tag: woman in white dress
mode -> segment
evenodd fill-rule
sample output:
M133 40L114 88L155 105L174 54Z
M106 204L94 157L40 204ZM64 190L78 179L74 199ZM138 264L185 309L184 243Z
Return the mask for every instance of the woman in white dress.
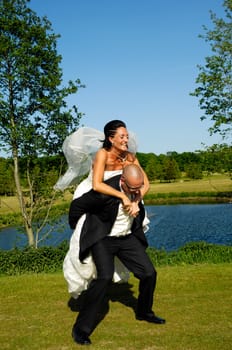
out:
M104 135L96 130L88 128L82 128L67 138L64 143L63 150L69 165L68 171L58 182L55 187L57 189L63 189L74 182L77 178L87 173L87 168L92 166L88 177L79 184L74 193L73 199L77 198L92 188L96 191L117 197L121 199L125 209L130 215L135 216L138 211L138 202L147 192L149 188L149 182L144 170L144 185L141 190L140 197L133 200L133 202L122 192L117 190L106 184L102 181L121 173L124 166L132 163L140 165L135 155L136 151L136 144L134 136L130 137L126 128L126 124L119 120L113 120L106 124L104 128ZM83 215L77 224L70 241L69 249L64 260L63 267L64 276L68 285L68 291L75 299L87 288L89 283L96 275L96 270L91 255L82 263L79 259L79 239L82 226L85 219L85 215ZM117 258L115 264L114 282L128 281L129 273ZM144 225L145 230L149 220L146 218Z

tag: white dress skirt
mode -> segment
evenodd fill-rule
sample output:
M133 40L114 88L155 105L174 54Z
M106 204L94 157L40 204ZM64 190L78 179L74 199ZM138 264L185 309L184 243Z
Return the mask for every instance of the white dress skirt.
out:
M63 264L63 269L64 277L67 283L68 287L68 291L73 298L78 298L82 291L87 288L92 279L96 278L96 268L93 260L91 254L82 262L79 259L79 242L81 230L86 216L85 213L79 220L73 233L71 237L70 242L69 249L65 257ZM120 261L116 256L115 261L115 271L113 277L113 282L127 282L129 278L129 272L126 268ZM79 184L76 189L74 193L73 200L79 197L83 194L89 191L92 187L92 172L90 172L88 177ZM104 181L114 176L122 173L122 170L117 170L113 171L104 171Z

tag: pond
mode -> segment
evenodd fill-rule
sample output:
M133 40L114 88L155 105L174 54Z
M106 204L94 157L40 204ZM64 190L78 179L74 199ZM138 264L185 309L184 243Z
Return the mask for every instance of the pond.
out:
M173 251L190 242L204 241L210 243L228 245L232 245L232 204L197 204L193 205L187 204L181 205L172 205L146 206L147 213L150 220L149 230L146 234L150 246L159 249L164 249L167 251ZM17 247L24 247L27 243L26 237L20 233L15 227L4 229L0 231L0 249L8 250ZM41 245L48 245L57 246L64 240L69 240L72 232L67 223L63 231L57 227L49 237ZM62 216L62 223L67 222L67 216Z
M232 245L232 204L188 205L150 206L146 207L147 209L148 216L150 216L150 228L147 234L148 241L151 246L159 249L163 248L168 251L175 250L189 242L206 241L204 242L227 245Z

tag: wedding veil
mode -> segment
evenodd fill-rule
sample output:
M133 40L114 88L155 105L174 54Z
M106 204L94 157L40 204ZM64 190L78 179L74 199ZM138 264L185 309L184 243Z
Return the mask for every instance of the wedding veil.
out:
M90 171L93 159L98 149L102 147L102 145L104 138L104 133L93 128L87 127L81 127L75 132L66 137L63 143L62 149L66 159L68 165L68 169L65 173L57 182L54 187L54 189L59 190L63 190L69 186L76 184L80 181L80 179ZM131 132L129 132L128 150L135 154L137 150L137 142L135 134Z

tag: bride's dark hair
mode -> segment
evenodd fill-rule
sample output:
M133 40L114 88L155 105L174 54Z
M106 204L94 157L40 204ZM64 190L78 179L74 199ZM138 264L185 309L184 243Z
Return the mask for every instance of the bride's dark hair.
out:
M109 139L109 137L113 137L115 134L118 128L122 127L126 128L126 124L122 121L120 120L112 120L105 125L104 130L105 139L103 141L103 148L106 148L104 149L108 150L111 148L112 144Z

